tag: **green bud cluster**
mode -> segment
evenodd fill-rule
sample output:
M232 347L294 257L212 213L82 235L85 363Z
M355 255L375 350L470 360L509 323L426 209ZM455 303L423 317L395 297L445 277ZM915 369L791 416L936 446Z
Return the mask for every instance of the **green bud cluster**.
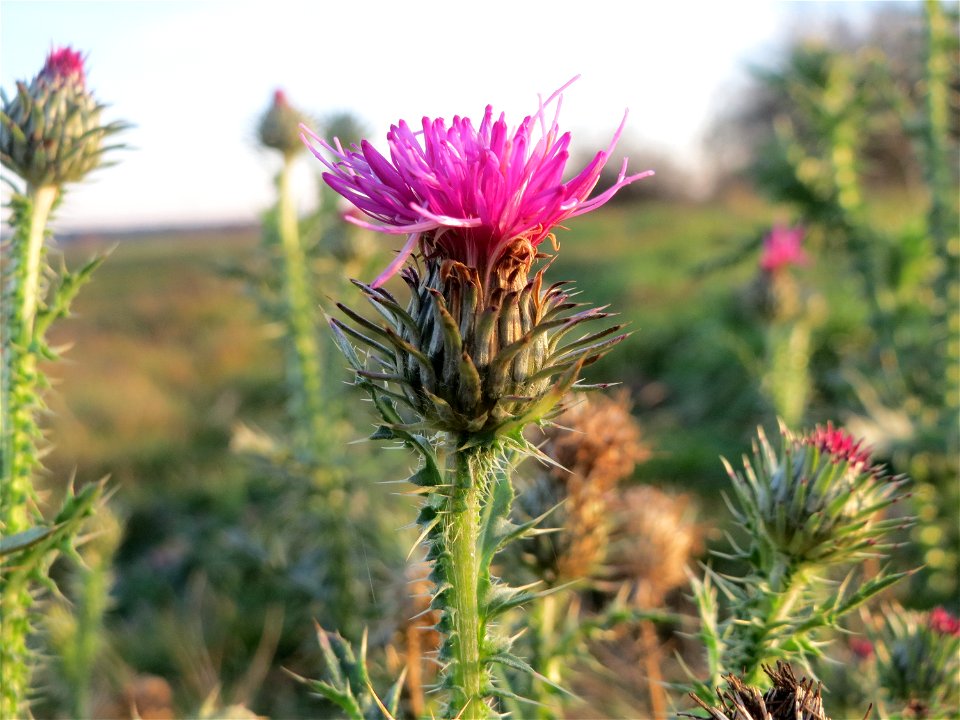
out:
M101 112L104 108L85 87L82 71L71 73L50 72L46 67L28 84L18 81L16 95L10 98L0 89L3 110L0 114L0 161L34 187L77 182L101 164L104 153L119 146L104 146L104 139L126 128L126 123L116 122L101 126Z
M783 442L779 453L773 449L762 430L758 434L752 458L743 457L744 472L735 472L728 462L724 462L738 501L731 509L736 520L747 529L756 545L750 552L777 553L791 558L798 563L835 564L877 555L895 546L880 542L889 531L908 526L909 521L895 517L883 517L886 510L904 497L898 490L909 481L905 477L888 478L881 466L870 466L868 455L845 434L828 426L808 435L796 435L782 427ZM825 437L844 445L833 449L822 441Z
M379 384L423 426L436 431L470 435L477 442L512 433L546 416L574 385L583 366L592 363L625 337L617 325L570 340L568 335L586 323L607 318L610 314L572 302L563 282L543 288L543 269L527 280L526 264L515 265L510 273L493 271L499 282L481 282L476 269L448 260L438 263L429 261L423 274L410 266L402 274L411 291L411 300L405 310L387 290L358 284L387 324L375 324L340 303L339 308L358 325L357 329L333 319L334 330L360 341L369 351L366 363L356 367L358 376Z

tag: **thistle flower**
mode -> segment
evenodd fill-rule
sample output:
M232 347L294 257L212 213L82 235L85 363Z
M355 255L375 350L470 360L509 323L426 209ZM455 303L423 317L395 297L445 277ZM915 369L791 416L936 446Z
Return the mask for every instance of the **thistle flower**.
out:
M569 155L570 133L561 134L557 123L562 91L574 81L568 82L511 132L502 113L496 120L489 104L477 129L469 118L455 116L449 129L442 118L422 120L422 133L414 132L404 120L391 127L387 137L391 161L365 140L345 150L338 141L334 147L304 127L304 141L329 172L322 174L328 184L378 223L355 221L360 225L388 233L409 235L402 252L373 283L375 289L396 273L417 247L425 257L439 257L475 270L484 289L504 286L511 277L515 262L531 264L535 248L563 221L600 207L625 185L653 173L646 172L627 177L625 159L615 185L593 199L589 197L623 129L626 115L606 151L600 151L572 180L561 181ZM547 108L556 101L557 109L548 127ZM335 158L328 161L321 149ZM514 260L500 265L502 258Z
M724 691L717 687L717 695L720 702L719 706L713 708L694 694L693 699L708 712L709 720L830 720L823 707L820 683L814 686L814 681L802 678L798 681L789 665L778 661L775 670L766 665L762 669L774 686L765 692L746 684L734 675L726 676L727 687ZM698 717L684 712L685 717Z
M929 621L929 625L932 630L942 635L957 637L960 636L960 619L954 616L941 606L931 611Z
M774 452L761 429L752 460L744 457L744 473L736 472L724 461L741 507L733 510L735 517L767 547L800 563L829 564L866 557L892 547L879 544L881 537L891 529L905 526L907 521L895 518L881 519L882 511L902 498L897 491L907 482L905 478L888 478L881 466L871 465L870 453L849 434L828 424L806 434L795 435L785 428L781 429L783 440L780 454Z
M566 340L571 331L608 315L571 302L562 282L545 287L544 268L529 276L540 245L557 223L600 206L620 188L643 175L626 176L626 163L612 189L588 199L612 148L601 152L571 182L561 182L570 135L560 136L555 115L549 129L544 109L560 98L559 90L511 134L502 115L496 122L489 107L477 130L468 119L456 117L448 130L443 120L423 120L423 144L403 121L387 135L392 163L365 141L347 151L309 134L334 160L311 148L328 170L326 182L378 223L359 221L362 226L408 235L407 246L371 286L358 284L381 318L381 325L338 303L355 327L331 319L336 342L356 372L356 384L370 394L383 422L373 438L398 440L421 455L422 465L410 479L425 497L417 522L428 548L434 594L430 607L440 611L442 687L449 689L448 717L488 718L491 697L510 693L495 680L494 665L536 674L532 667L511 652L512 639L498 635L496 618L538 597L531 590L509 588L490 573L494 555L510 542L533 533L536 520L516 526L509 518L514 492L510 473L521 457L538 453L522 432L531 423L548 417L577 382L580 370L624 338L619 325ZM417 251L417 258L401 273L412 294L406 309L382 285ZM365 347L366 355L358 352L351 339Z
M439 431L493 435L516 430L550 410L573 385L581 368L624 338L617 325L565 344L561 340L581 323L608 317L605 313L572 303L561 282L545 288L542 269L529 278L540 245L557 223L599 207L620 188L650 173L627 176L625 162L615 185L595 198L587 199L623 127L618 129L608 150L600 152L572 181L560 181L568 155L569 133L560 135L556 115L548 128L545 109L560 98L560 90L510 134L502 114L496 121L489 106L477 130L467 118L456 117L448 130L443 119L423 119L423 146L404 121L393 127L388 135L392 163L365 141L348 152L309 134L334 160L311 148L330 171L323 175L328 184L381 224L354 221L365 227L409 235L405 248L371 286L360 286L389 326L375 326L341 304L340 308L371 334L360 334L333 320L334 327L372 348L372 367L358 367L361 377L400 383L398 398L428 426ZM411 290L411 300L405 312L393 296L380 287L418 249L422 264L408 266L401 275Z
M930 612L908 611L898 605L888 605L867 618L867 634L874 646L879 683L892 709L900 709L905 717L924 718L960 717L960 633L957 620L940 608Z
M303 150L303 145L300 139L300 125L307 120L306 116L293 107L282 89L278 89L274 92L272 104L261 118L258 129L259 140L264 146L279 151L286 157L292 157Z
M111 148L103 146L103 139L127 127L124 123L100 124L100 115L103 108L87 88L83 55L67 47L51 50L42 69L30 83L17 82L17 95L10 99L0 90L3 109L0 113L0 161L34 187L78 181L101 163L102 155Z
M544 430L545 439L540 451L559 464L545 469L525 484L517 499L518 511L528 519L540 517L558 506L548 521L559 528L558 532L536 536L524 545L526 560L539 577L550 585L593 575L606 557L615 486L633 473L636 464L649 457L649 450L641 441L639 426L630 413L627 395L623 394L613 398L592 394L558 416L553 424Z
M790 228L778 225L766 236L763 242L763 249L760 264L761 269L769 273L775 273L792 265L803 265L808 262L808 258L801 246L804 233L803 227Z

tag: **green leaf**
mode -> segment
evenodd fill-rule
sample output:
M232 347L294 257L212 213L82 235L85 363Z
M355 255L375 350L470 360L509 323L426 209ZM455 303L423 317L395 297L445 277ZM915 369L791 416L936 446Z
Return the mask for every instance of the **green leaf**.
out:
M34 545L48 537L58 530L58 526L37 526L8 537L0 538L0 557L19 551Z

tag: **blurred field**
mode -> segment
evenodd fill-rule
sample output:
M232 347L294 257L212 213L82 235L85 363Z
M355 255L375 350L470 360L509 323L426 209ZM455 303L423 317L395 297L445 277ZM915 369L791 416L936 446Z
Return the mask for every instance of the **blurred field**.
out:
M250 261L258 252L258 228L121 237L88 237L65 248L68 264L116 244L110 256L75 302L75 316L57 327L57 341L71 344L66 363L53 367L56 386L49 398L52 451L47 464L55 478L76 472L83 481L110 474L120 489L117 501L127 507L188 488L220 486L240 471L228 449L232 425L238 422L268 426L283 410L282 359L242 281L228 278L225 268ZM610 306L633 335L586 374L589 381L624 383L656 456L639 471L641 479L709 487L721 476L718 454L740 455L758 422L773 422L751 375L751 363L760 362L760 330L747 324L738 309L738 296L755 273L757 249L749 243L780 217L775 209L747 193L731 193L726 200L702 204L659 201L613 206L573 221L569 229L559 231L560 254L549 274L554 279L573 279L584 301ZM854 332L863 312L844 297L854 289L844 267L808 267L832 292L832 326L824 332L838 337ZM900 193L872 206L890 227L905 226L921 215L922 205Z
M109 473L120 487L120 504L136 503L146 495L170 493L197 483L217 484L228 477L233 462L228 451L231 425L237 421L261 424L282 410L282 362L242 282L226 278L224 267L249 260L257 253L258 229L226 231L199 231L136 237L89 238L66 247L67 264L116 243L108 259L76 301L75 316L57 327L57 341L71 344L66 363L53 367L56 389L50 396L52 452L47 465L60 478L76 470L82 480ZM750 276L749 262L707 275L695 272L705 261L732 251L751 227L770 222L770 210L749 197L735 202L695 207L683 204L657 203L612 208L578 220L559 235L561 251L551 277L574 279L585 300L610 305L635 334L589 375L596 381L622 381L637 394L638 412L652 428L670 425L669 409L695 390L696 377L686 377L703 359L690 357L690 367L661 368L667 344L679 342L677 330L710 312L735 283ZM665 387L663 374L672 376L686 387ZM687 460L676 458L671 472L681 474Z

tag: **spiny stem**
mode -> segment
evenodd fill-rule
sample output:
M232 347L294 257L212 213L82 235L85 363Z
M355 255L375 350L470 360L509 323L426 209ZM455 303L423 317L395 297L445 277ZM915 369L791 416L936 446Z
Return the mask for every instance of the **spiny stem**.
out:
M452 603L454 672L457 717L469 720L488 717L489 710L484 697L485 674L481 656L481 639L484 631L479 612L478 582L481 571L479 547L481 492L486 480L482 475L487 465L480 456L484 453L483 449L453 449L454 477L454 489L449 506L447 540L451 558Z
M38 393L40 376L33 344L35 315L40 301L40 282L46 226L59 192L59 187L47 185L29 189L28 197L14 198L14 236L10 244L11 266L3 291L2 379L0 383L0 431L2 435L0 491L0 531L5 537L29 529L39 518L32 475L39 464L39 433L34 415L40 404ZM2 675L0 698L0 717L30 716L27 698L32 665L27 640L31 628L30 611L33 601L26 578L8 571L0 580L0 671Z
M34 519L33 505L35 497L31 476L39 463L38 432L34 415L39 403L37 395L40 381L36 355L32 347L34 336L34 320L39 302L46 225L60 189L49 185L30 189L27 197L15 198L13 222L15 234L10 243L8 262L10 266L3 290L3 349L2 388L0 392L0 419L2 478L0 488L0 530L8 536L28 529Z
M296 449L299 455L316 458L318 448L325 444L326 436L324 421L321 357L314 320L316 304L313 299L308 274L307 259L301 243L298 217L291 184L293 157L286 157L278 179L278 228L283 256L283 279L288 321L291 335L293 363L290 387L299 425L304 431L297 434L299 438Z
M762 603L765 607L763 613L763 625L755 634L749 647L743 673L744 683L756 685L764 682L765 675L762 671L762 664L769 659L770 651L776 649L771 647L768 638L770 633L782 619L787 616L801 595L804 588L804 580L801 570L790 558L777 558L769 575L769 589L763 596Z

